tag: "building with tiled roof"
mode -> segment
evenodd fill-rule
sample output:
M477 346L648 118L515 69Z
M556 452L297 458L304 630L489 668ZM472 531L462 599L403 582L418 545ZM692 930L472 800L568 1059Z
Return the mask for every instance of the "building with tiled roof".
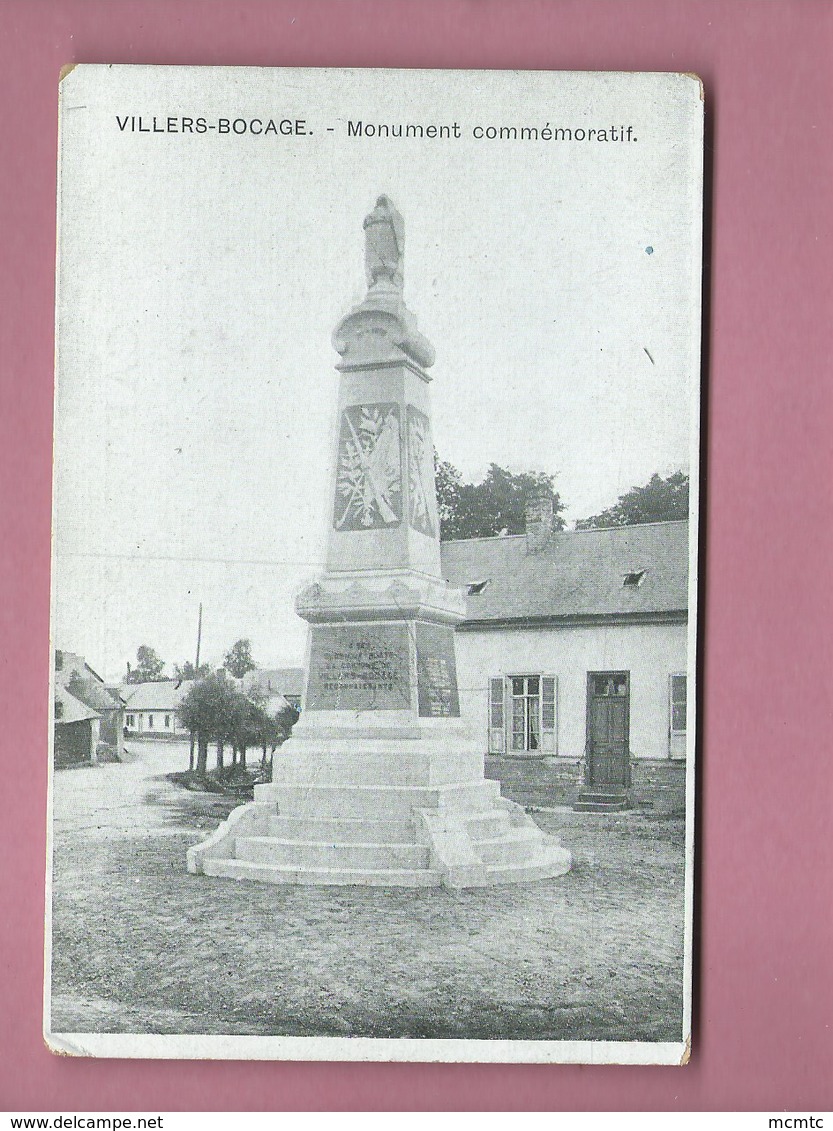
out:
M622 808L636 803L662 810L682 809L684 801L687 735L688 661L689 523L680 521L581 531L552 531L551 509L537 499L523 535L444 542L441 548L444 577L465 592L467 613L455 636L461 711L483 746L492 775L500 777L515 797L529 786L530 800L578 803L579 807Z
M56 650L54 660L56 735L56 752L61 760L78 760L85 747L92 760L96 760L98 743L105 743L110 757L121 758L123 754L124 703L117 689L108 687L97 673L81 655L63 650ZM87 737L69 742L69 723L86 723L86 728L78 726L74 729L80 734L82 729ZM76 715L79 702L87 713L84 717L70 719L70 715ZM65 758L68 746L72 747L73 757Z
M508 623L513 624L592 623L600 618L609 621L655 621L659 619L686 619L688 602L688 521L679 521L590 530L553 532L545 544L531 550L527 534L442 543L442 559L445 576L453 584L467 586L467 625ZM635 583L625 584L628 576L634 575Z
M178 715L178 707L196 681L190 680L163 680L135 684L123 683L119 689L125 702L125 728L128 738L138 736L180 738L188 737L188 731L181 725Z
M54 696L55 709L54 713L56 724L66 725L100 719L98 712L91 708L75 697L64 687L56 686Z
M287 705L300 708L303 690L304 668L282 668L280 669L254 669L243 676L242 685L244 692L256 689L268 698L267 710L273 714L278 710Z
M163 680L136 684L124 683L119 689L125 702L125 726L128 737L167 738L186 738L190 733L182 726L178 712L182 701L195 684L194 680ZM303 683L303 668L284 668L280 669L255 669L239 680L229 676L225 677L246 692L256 689L262 694L264 708L273 715L288 706L300 707Z

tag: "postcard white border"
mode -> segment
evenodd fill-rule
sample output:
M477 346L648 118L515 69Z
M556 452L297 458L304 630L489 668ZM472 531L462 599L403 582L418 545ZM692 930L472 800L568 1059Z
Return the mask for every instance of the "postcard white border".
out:
M54 840L52 822L54 759L54 666L52 660L55 591L54 498L53 491L50 641L49 737L47 805L44 1000L44 1042L54 1054L82 1057L144 1059L452 1063L546 1063L557 1064L686 1065L691 1055L694 876L694 845L697 711L690 711L686 755L686 812L682 1034L687 1035L680 1042L556 1041L342 1037L308 1037L117 1033L55 1033L51 1031L52 884ZM685 75L699 84L701 107L697 144L692 146L692 188L701 205L692 215L693 275L692 285L691 402L688 664L689 703L698 703L698 647L700 422L702 373L703 171L703 84L696 75ZM60 273L56 268L55 381L59 380L59 349ZM58 165L57 230L59 235L61 179ZM269 70L273 68L233 68L201 68L205 70ZM441 71L451 82L465 71ZM612 75L620 72L574 72ZM58 155L61 149L59 114ZM290 77L295 68L283 68Z

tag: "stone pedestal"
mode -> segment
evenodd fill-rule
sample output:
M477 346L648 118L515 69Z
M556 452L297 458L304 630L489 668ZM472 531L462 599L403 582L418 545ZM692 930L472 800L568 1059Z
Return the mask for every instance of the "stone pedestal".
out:
M302 713L291 738L275 753L272 784L255 787L255 803L238 808L207 841L188 851L188 869L208 874L283 883L466 887L556 876L570 869L570 854L539 829L520 807L500 797L498 783L484 779L483 754L461 724L453 629L465 614L464 598L442 580L427 370L434 361L433 348L420 333L402 298L401 219L382 197L364 225L372 233L394 216L379 252L368 235L368 295L338 326L332 339L342 361L325 575L298 596L296 611L310 623Z

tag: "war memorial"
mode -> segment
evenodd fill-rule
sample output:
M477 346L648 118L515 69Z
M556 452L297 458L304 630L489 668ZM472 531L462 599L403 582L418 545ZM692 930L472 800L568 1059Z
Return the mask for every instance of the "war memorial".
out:
M303 711L291 737L274 757L273 782L256 786L254 801L236 809L210 837L188 851L189 872L282 884L363 885L461 888L535 880L561 875L571 868L570 853L542 831L520 806L500 796L499 783L484 778L483 752L461 722L455 656L455 627L464 617L463 593L442 580L428 375L436 355L403 301L404 224L390 199L382 195L364 222L367 295L337 326L333 336L340 382L325 574L297 596L296 612L309 623Z

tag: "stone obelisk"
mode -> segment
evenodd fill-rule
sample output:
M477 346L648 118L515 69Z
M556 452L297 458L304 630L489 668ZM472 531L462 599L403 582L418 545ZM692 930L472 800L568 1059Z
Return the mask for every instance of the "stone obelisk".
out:
M434 362L434 348L419 332L403 298L404 224L389 197L381 196L364 222L368 295L340 321L333 336L340 382L325 574L298 596L296 611L310 624L302 712L291 738L275 753L272 783L255 787L255 802L237 809L207 841L188 851L189 870L280 883L357 884L466 887L555 876L570 869L570 854L538 828L520 807L500 797L498 783L484 779L482 753L461 723L455 659L454 627L465 616L465 598L442 579L427 371Z

